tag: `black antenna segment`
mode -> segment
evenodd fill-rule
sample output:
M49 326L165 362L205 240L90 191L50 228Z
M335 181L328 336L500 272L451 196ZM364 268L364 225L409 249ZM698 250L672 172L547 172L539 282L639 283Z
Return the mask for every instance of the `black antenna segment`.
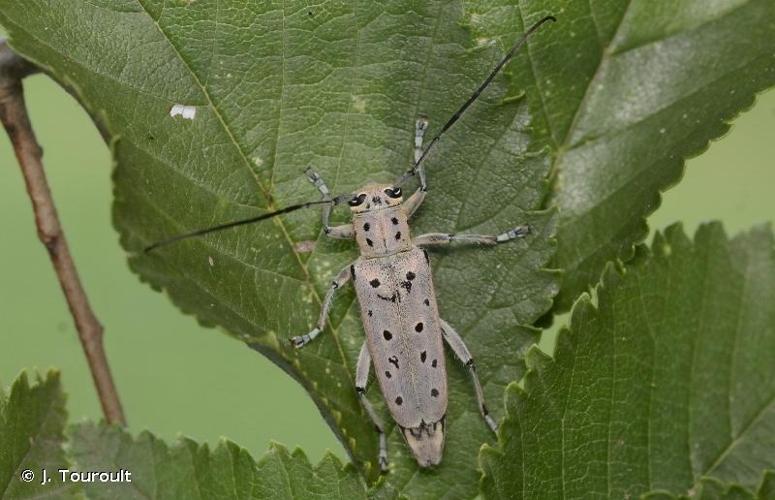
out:
M145 248L143 252L148 253L158 248L186 239L200 236L215 232L224 230L265 220L301 209L303 209L317 205L328 204L337 205L345 199L349 199L352 195L342 195L331 199L312 201L288 206L275 211L245 219L229 222L179 235L153 243Z
M416 174L418 166L424 161L430 151L439 140L443 134L455 124L465 112L479 97L482 93L490 84L503 67L507 64L522 46L526 43L530 36L534 33L544 24L550 21L556 23L556 18L550 15L543 18L531 26L519 40L515 43L504 57L499 62L484 81L464 103L443 126L440 131L428 144L423 151L421 156L407 172L399 179L399 185Z

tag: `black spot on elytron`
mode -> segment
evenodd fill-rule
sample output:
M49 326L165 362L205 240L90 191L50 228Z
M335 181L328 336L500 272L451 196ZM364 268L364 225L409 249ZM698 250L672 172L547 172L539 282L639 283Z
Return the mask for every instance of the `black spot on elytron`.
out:
M392 356L388 358L388 361L389 363L394 365L396 369L399 369L398 360L397 356Z
M406 278L411 281L412 280L414 280L416 276L413 272L410 271L406 273Z
M369 247L373 247L373 241L367 237L366 242Z
M372 202L376 205L381 205L382 203L381 197L377 196L373 196L372 198Z
M380 282L379 280L375 278L369 282L372 287L375 288L379 287L381 283Z
M407 290L407 293L411 293L412 283L409 281L401 281L399 285Z
M422 351L420 355L421 362L425 362L427 357L427 353L426 351Z
M431 396L434 397L438 397L439 393L437 389L435 388L434 387L431 391Z
M437 367L437 359L434 359L431 364L432 367L435 368Z
M354 266L355 265L351 265L350 268L351 276L354 281L355 281L356 277Z
M372 317L373 315L373 311L369 309L367 313L369 317Z
M429 299L426 298L423 302L426 306L430 306L430 304Z
M401 233L400 231L395 234L395 238L396 240L400 240L401 238Z
M365 224L364 222L363 229L365 231L369 231L370 229L370 225L367 221Z
M415 331L419 333L423 331L424 326L422 322L418 322L415 326Z
M392 339L392 334L390 331L386 330L384 330L383 333L383 337L388 341Z
M379 294L377 294L377 297L382 300L390 302L396 302L396 295L395 293L390 297L385 297Z
M392 376L391 372L386 370L386 371L384 372L387 379L392 378Z
M392 225L397 225L399 224L399 220L395 217L394 216L391 220L391 222L394 224Z
M395 403L400 406L403 402L403 400L401 396L397 396L395 400Z

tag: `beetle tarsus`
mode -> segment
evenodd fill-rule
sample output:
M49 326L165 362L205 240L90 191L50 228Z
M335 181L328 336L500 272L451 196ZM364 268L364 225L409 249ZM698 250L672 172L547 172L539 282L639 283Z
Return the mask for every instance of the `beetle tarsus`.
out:
M501 243L509 241L518 238L524 237L530 233L530 225L522 225L507 231L496 236L496 242Z
M497 433L498 427L498 425L492 417L489 414L485 416L485 420L490 429L495 433Z
M290 339L290 341L294 347L298 349L303 347L307 344L311 342L320 332L320 328L315 328L307 334L300 336L295 336Z

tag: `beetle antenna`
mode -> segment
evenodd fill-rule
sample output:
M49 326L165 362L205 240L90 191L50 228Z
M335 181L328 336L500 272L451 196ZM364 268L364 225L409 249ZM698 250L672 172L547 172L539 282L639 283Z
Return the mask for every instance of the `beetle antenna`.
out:
M504 57L499 62L484 81L444 125L436 136L427 145L418 159L408 171L399 179L399 185L416 174L419 166L427 156L430 151L440 139L442 135L456 123L465 112L479 97L482 93L490 84L501 70L527 41L531 35L537 31L542 25L550 21L556 23L556 18L550 15L543 18L530 27L520 39L515 43Z
M211 233L254 223L273 218L277 216L318 205L329 204L336 205L352 197L352 194L344 194L331 199L313 201L287 206L278 210L260 215L240 220L228 222L214 226L193 231L168 238L154 243L148 246L144 249L144 253L149 253L156 249L182 240L205 235Z

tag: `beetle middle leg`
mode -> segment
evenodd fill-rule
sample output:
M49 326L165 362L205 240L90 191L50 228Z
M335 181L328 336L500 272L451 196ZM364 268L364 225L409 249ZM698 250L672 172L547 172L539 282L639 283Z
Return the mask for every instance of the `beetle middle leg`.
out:
M476 372L473 358L471 354L460 335L444 320L440 319L443 338L455 354L465 365L469 371L473 382L476 394L477 402L481 414L484 419L493 432L497 431L498 425L490 415L486 405L482 388Z
M388 470L388 464L387 441L383 424L373 407L366 397L366 392L369 372L371 365L371 359L366 342L364 342L359 355L356 367L355 387L360 401L362 405L372 421L379 436L379 463L380 469L384 472Z
M300 336L295 336L290 339L291 343L297 348L301 348L316 338L325 327L336 290L348 282L351 277L350 265L341 270L332 282L327 292L322 305L320 315L316 327L307 334Z
M324 230L327 236L336 239L354 239L354 232L352 224L348 224L337 226L330 226L330 216L333 205L324 205L321 216ZM324 200L329 200L331 193L329 188L318 172L310 167L305 170L305 173L310 182L317 188Z
M495 235L491 235L464 233L453 234L449 233L429 233L421 235L413 239L414 244L420 247L438 246L447 245L455 242L470 243L488 245L494 245L523 237L530 233L530 227L525 225L514 228L502 233Z

